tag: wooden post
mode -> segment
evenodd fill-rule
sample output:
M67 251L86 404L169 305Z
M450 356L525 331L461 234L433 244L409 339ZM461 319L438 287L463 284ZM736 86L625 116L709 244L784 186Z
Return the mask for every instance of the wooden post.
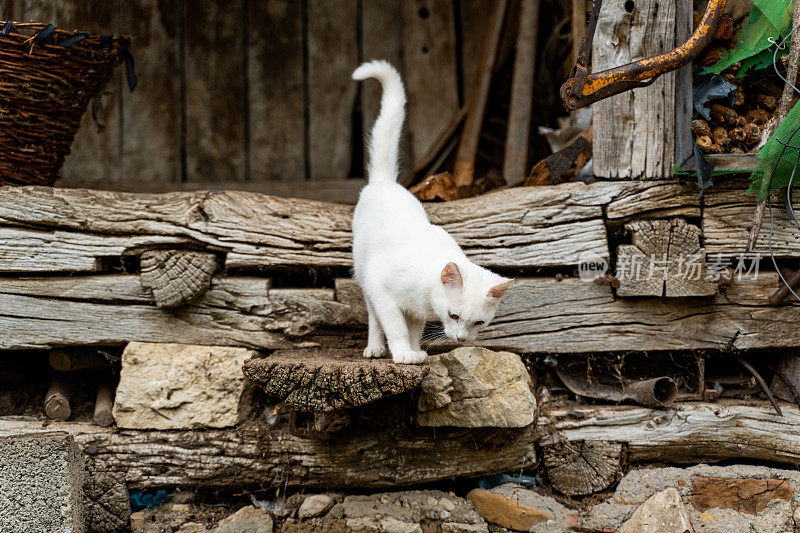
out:
M593 170L596 176L609 179L671 179L675 156L676 129L675 124L676 74L672 72L662 76L649 87L628 91L593 104L594 120ZM603 4L593 45L592 70L596 72L669 51L676 46L676 24L679 0L666 0L658 3L637 1L632 12L627 11L631 5L624 0L607 0ZM690 18L692 10L685 10Z
M525 177L531 120L531 112L537 51L536 43L538 38L539 0L522 0L520 10L519 29L512 86L508 128L507 132L503 173L506 183L513 185L522 182Z
M71 410L68 387L63 377L55 373L52 379L50 386L45 397L44 406L45 414L50 418L56 420L64 421L68 420L71 415Z
M114 391L107 380L103 380L99 385L97 393L93 416L93 420L96 425L103 427L108 427L114 425L114 420L112 412L114 397Z

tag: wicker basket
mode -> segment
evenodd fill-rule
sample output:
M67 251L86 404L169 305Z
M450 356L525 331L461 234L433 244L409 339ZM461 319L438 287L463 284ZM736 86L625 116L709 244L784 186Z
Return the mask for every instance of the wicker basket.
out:
M109 80L116 66L127 56L130 39L124 36L103 36L58 30L50 24L0 22L0 144L0 185L52 185L57 178L86 108L91 99Z

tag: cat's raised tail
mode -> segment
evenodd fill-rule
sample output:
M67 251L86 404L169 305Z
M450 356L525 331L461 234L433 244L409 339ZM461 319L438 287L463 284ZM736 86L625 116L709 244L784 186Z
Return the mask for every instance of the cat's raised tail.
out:
M400 75L392 65L382 60L375 60L361 64L353 73L353 80L363 81L368 78L375 78L382 84L382 90L381 109L372 129L368 143L369 149L368 175L369 183L372 184L383 181L396 181L399 173L398 164L398 150L405 114L406 95Z

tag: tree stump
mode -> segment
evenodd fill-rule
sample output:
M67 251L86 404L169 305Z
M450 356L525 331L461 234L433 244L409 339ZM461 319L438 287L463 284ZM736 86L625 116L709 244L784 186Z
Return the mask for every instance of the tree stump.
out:
M555 489L567 496L585 496L606 490L620 479L622 472L622 444L617 442L599 441L558 441L542 445L542 457L550 482Z
M188 251L164 250L144 252L141 257L141 270L140 279L143 287L151 290L156 303L159 308L174 308L187 304L200 297L210 287L212 278L218 268L218 264L216 256L212 254Z
M342 408L362 406L376 401L384 397L409 391L419 387L428 370L428 366L410 365L396 365L389 359L365 359L359 350L322 349L275 351L269 358L245 361L243 368L244 375L264 390L266 394L298 410L308 412L327 412Z

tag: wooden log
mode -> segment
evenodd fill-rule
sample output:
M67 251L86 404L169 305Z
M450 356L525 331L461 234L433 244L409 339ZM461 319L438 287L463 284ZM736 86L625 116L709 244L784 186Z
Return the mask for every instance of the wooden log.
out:
M93 414L93 420L95 424L101 427L111 427L114 423L113 411L114 395L114 390L107 380L102 380L98 387Z
M408 365L396 365L389 359L365 359L361 350L319 350L276 351L265 359L254 359L246 362L243 368L246 377L258 385L270 397L295 409L308 412L328 412L343 408L356 407L372 403L384 397L409 391L418 388L428 371L428 366Z
M638 296L655 296L678 297L710 296L717 293L716 279L709 273L706 264L706 255L700 244L701 230L682 219L670 220L645 220L630 222L625 228L632 233L632 245L619 245L617 252L617 268L616 277L621 282L616 294L623 297Z
M182 306L194 301L204 294L211 285L212 278L218 268L216 255L197 252L169 250L146 251L141 257L141 271L140 275L142 286L151 291L158 307L168 309Z
M536 463L532 445L533 427L516 430L421 430L412 434L391 435L385 431L367 433L354 431L340 437L322 441L305 439L288 434L285 429L254 425L227 430L187 431L155 431L115 430L84 423L54 423L47 426L46 431L65 431L72 434L87 458L87 470L90 478L99 473L113 474L123 480L131 490L158 488L249 487L281 486L313 488L365 488L372 489L407 486L439 481L480 476L534 467ZM4 418L0 423L0 433L43 431L41 421Z
M55 374L52 379L44 400L44 412L50 419L64 421L68 420L72 413L70 403L70 394L68 386L63 377Z
M781 403L783 417L779 417L767 402L760 402L756 405L743 405L737 400L721 400L718 404L698 403L677 403L669 410L658 410L629 406L576 406L565 409L546 409L540 418L537 426L540 433L548 438L577 442L588 440L623 443L630 462L702 463L730 460L751 460L800 465L800 409L789 403Z
M537 43L539 32L539 14L540 4L539 0L523 0L520 5L519 26L512 84L511 100L503 169L503 173L506 183L513 185L523 182L526 174L531 124L531 112L533 100L534 80L536 65ZM575 37L575 23L573 19L573 40ZM576 10L573 4L573 18Z
M351 206L270 197L236 191L142 195L84 190L8 187L0 189L0 271L98 271L103 267L98 258L138 255L151 248L201 248L228 253L225 267L255 269L313 265L318 268L351 266ZM646 185L604 183L595 185L567 184L561 187L501 191L462 201L425 206L432 221L449 231L473 259L486 266L508 268L575 265L586 250L608 258L607 239L601 208L623 194L646 189ZM35 225L37 230L9 227ZM691 196L688 192L675 201Z
M593 153L593 168L595 175L605 178L638 179L671 179L676 149L675 133L676 73L668 73L657 80L649 87L623 93L594 104L595 143ZM592 55L593 70L598 71L619 66L636 60L670 51L675 47L677 0L655 3L641 3L632 13L625 9L626 0L612 0L604 3L599 17Z
M197 302L170 314L153 306L135 276L117 275L56 278L0 279L3 312L0 316L0 349L41 349L55 346L120 345L133 341L240 346L271 349L315 347L363 347L367 315L362 303L350 300L355 290L346 291L347 297L332 289L271 289L265 278L221 277L214 281L210 290ZM523 353L578 353L651 350L738 349L793 347L800 346L800 332L794 325L800 318L800 304L794 301L776 309L767 302L777 284L777 273L763 273L756 279L736 279L726 293L688 305L680 299L615 299L610 286L583 282L575 277L558 281L553 277L517 279L503 298L496 318L482 333L478 343L487 347ZM597 338L607 339L598 346Z
M108 366L108 360L101 354L91 351L67 352L63 350L51 350L49 357L50 366L55 370L61 372L71 372Z
M542 460L546 470L550 484L558 491L568 496L584 496L604 491L621 478L623 453L622 446L619 442L595 441L558 441L545 437L540 442Z

